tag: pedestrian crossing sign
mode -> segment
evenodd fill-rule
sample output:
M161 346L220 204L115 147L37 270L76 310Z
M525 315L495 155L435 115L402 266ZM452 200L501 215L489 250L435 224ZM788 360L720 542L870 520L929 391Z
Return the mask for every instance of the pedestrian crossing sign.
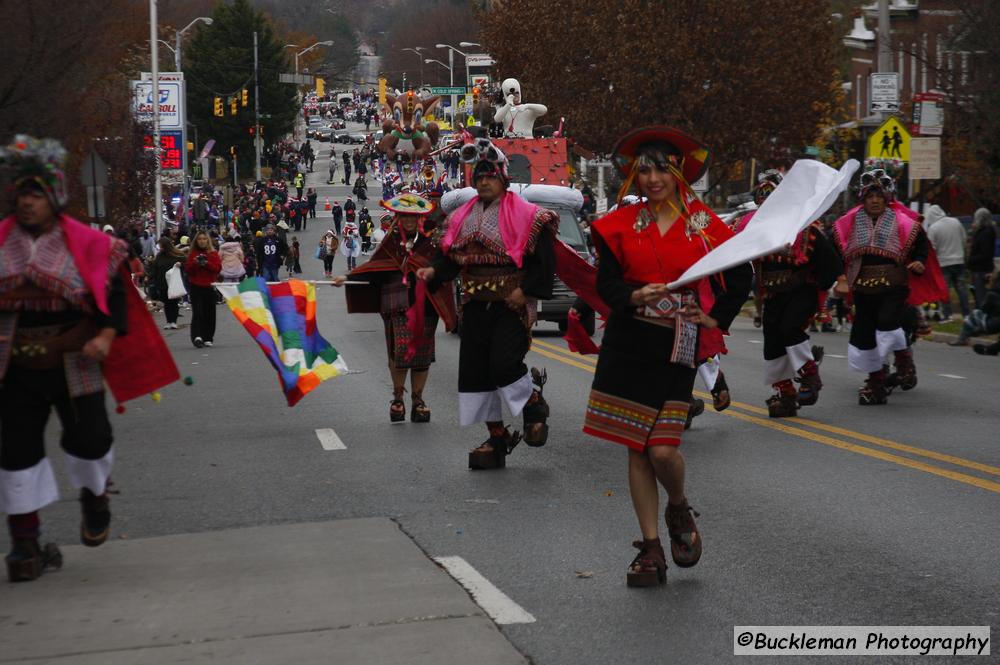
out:
M908 163L910 159L910 145L911 137L906 127L895 117L888 117L873 133L868 139L866 156L870 158L883 159L896 159Z

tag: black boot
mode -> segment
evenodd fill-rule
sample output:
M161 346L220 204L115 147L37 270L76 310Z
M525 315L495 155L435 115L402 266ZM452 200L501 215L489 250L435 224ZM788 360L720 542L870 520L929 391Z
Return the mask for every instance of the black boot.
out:
M25 514L8 516L8 524L12 545L11 551L5 558L9 582L31 581L37 579L46 568L60 568L62 564L62 556L57 546L51 543L41 547L38 540L39 532L38 516L36 512Z
M814 360L806 363L799 371L799 377L795 379L799 384L797 399L798 406L808 406L816 404L818 400L818 396L823 384L820 378L818 367L818 362Z
M870 373L868 379L859 391L859 405L878 405L887 403L888 392L885 385L885 372L881 370L879 371Z
M96 547L104 543L108 539L111 514L109 507L109 500L107 492L99 496L95 495L88 488L82 488L80 495L80 499L82 511L81 534L81 542L87 547Z
M908 349L895 352L894 357L897 378L899 386L905 391L915 388L917 384L917 376L912 349Z
M798 403L796 390L791 380L786 379L778 382L773 385L777 392L766 400L766 404L768 408L769 417L775 418L786 417L793 417L797 415Z
M550 414L550 408L543 396L543 388L547 380L546 370L542 369L531 368L531 375L533 383L537 386L522 412L524 428L524 440L529 446L536 447L544 446L547 441L548 430L547 419Z
M999 342L988 345L980 344L976 343L973 347L974 352L981 355L988 355L995 356L1000 354L1000 342Z

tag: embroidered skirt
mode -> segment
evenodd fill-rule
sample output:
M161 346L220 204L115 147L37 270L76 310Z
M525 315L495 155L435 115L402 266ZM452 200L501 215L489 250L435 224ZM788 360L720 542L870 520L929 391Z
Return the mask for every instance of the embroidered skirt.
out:
M585 418L584 432L593 436L625 445L640 451L651 445L679 445L684 428L697 369L670 362L674 341L674 330L670 327L655 325L622 314L613 314L609 320L602 344Z
M414 356L407 360L404 354L413 342L412 335L407 324L407 318L405 310L382 314L385 332L388 357L398 369L420 369L429 367L435 360L435 334L438 321L438 316L435 310L428 304L424 319L424 329L423 340L417 344Z

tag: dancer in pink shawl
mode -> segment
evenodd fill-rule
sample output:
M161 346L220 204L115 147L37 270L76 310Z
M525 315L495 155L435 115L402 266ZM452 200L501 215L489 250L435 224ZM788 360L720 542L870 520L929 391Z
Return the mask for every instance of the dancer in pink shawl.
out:
M541 393L546 373L528 369L523 361L530 346L530 328L534 322L537 299L551 299L557 260L554 244L558 222L556 214L528 203L509 190L505 156L486 138L464 146L462 160L474 164L473 179L478 195L449 216L438 254L431 266L417 271L417 277L428 281L429 291L461 275L463 294L458 388L461 426L485 421L490 437L468 455L470 469L492 469L505 467L505 459L521 439L521 433L511 433L504 424L502 407L505 403L513 417L523 414L525 442L534 447L546 443L548 407Z

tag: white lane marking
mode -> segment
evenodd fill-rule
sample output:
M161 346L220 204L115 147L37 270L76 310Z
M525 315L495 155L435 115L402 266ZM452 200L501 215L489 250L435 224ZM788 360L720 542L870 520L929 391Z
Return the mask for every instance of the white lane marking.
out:
M321 429L316 429L315 431L323 449L328 451L335 450L346 450L346 447L335 431L331 428L325 428Z
M478 605L498 624L534 623L536 619L491 583L462 558L457 556L444 556L433 558L441 566L470 593Z
M760 340L746 340L750 343L755 344L761 344L764 343Z
M957 375L949 374L940 374L938 375L945 378L956 379L965 379L965 377Z
M844 359L848 356L838 354L826 353L825 355L828 357L836 358L840 359Z

